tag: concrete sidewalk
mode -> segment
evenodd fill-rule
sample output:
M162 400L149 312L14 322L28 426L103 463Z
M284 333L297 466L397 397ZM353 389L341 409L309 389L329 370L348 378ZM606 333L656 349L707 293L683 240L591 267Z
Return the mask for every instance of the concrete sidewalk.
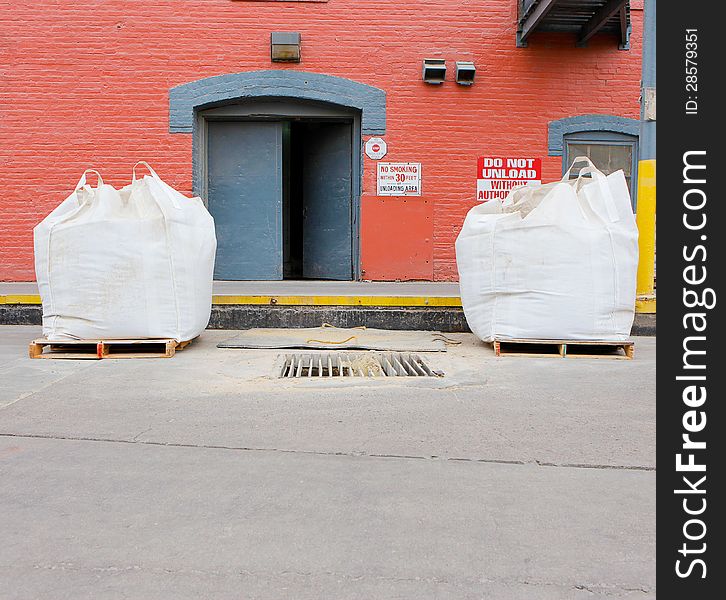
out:
M278 351L216 350L215 344L235 332L207 330L199 342L168 360L34 361L25 358L27 342L40 332L35 327L2 327L0 337L0 583L4 598L193 598L318 599L516 599L655 598L655 340L636 337L636 360L495 358L490 349L466 334L454 336L463 343L427 360L447 373L445 379L387 382L280 381L270 377Z
M214 281L213 294L217 296L245 297L252 296L321 296L326 297L365 296L388 297L426 297L441 298L446 297L459 298L459 282L382 282L348 281L298 280L285 280L283 281ZM0 282L0 296L35 296L39 294L36 282Z

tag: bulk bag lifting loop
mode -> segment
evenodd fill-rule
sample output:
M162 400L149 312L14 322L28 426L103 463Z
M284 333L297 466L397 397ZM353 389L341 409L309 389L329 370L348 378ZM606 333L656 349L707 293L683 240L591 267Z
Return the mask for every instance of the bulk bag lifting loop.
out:
M93 188L87 181L86 175L89 173L93 173L96 175L97 179L96 191L98 191L104 184L101 174L95 169L86 169L82 174L77 184L74 189L77 205L80 207L92 201L94 196Z
M159 179L158 175L150 165L145 161L141 160L134 165L132 169L132 181L137 181L136 172L136 168L140 165L145 166L152 176Z
M154 169L145 161L139 161L132 167L132 185L137 181L136 172L136 168L140 165L144 165L150 173L153 179L162 187L165 185ZM170 194L168 197L175 209L179 209L181 208L175 196Z
M76 191L81 188L86 186L90 188L91 186L87 184L86 174L90 173L94 173L97 177L97 188L105 184L104 183L101 175L98 170L92 169L86 169L82 174L75 188Z
M35 242L36 268L36 277L41 297L46 299L44 306L44 315L46 306L50 315L48 321L53 323L51 329L54 329L58 316L53 309L54 305L53 287L50 282L51 273L47 261L42 261L39 267L37 258L39 254L46 257L50 255L51 242L55 228L65 222L73 218L87 206L91 204L105 184L99 171L92 169L86 169L78 180L73 193L44 220L47 227L45 236L42 236L40 248L36 237ZM87 181L87 173L94 173L97 178L97 186L95 190Z
M132 168L132 182L130 186L131 191L128 198L136 197L140 194L145 194L156 206L160 212L163 223L168 260L171 277L172 295L175 307L176 319L176 327L177 333L175 337L181 341L181 337L179 333L180 325L179 321L178 288L176 277L177 270L175 267L171 241L171 237L167 215L163 205L160 201L159 196L146 188L146 177L137 181L136 172L136 167L140 165L144 165L150 173L153 180L161 187L161 180L152 167L145 161L138 161ZM180 207L173 197L169 197L175 209L179 209ZM167 197L165 193L161 197Z
M577 190L581 187L583 178L588 174L596 185L597 184L599 192L597 198L600 202L601 206L597 207L593 204L595 197L591 194L585 194L583 198L586 203L592 208L596 215L600 216L599 208L604 207L610 222L614 222L621 219L616 206L616 201L611 192L607 182L607 177L599 170L595 166L589 158L584 156L580 156L575 159L563 178L563 182L569 180L571 172L577 163L586 163L586 167L580 169L575 186ZM631 206L628 198L627 207Z

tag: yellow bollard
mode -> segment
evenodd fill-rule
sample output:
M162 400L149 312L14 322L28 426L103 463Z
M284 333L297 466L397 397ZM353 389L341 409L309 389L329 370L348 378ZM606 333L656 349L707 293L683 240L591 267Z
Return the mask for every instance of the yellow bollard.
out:
M639 232L639 261L637 277L637 292L636 311L643 313L655 313L655 290L654 286L655 268L656 238L656 159L639 160L638 175L638 186L636 220Z

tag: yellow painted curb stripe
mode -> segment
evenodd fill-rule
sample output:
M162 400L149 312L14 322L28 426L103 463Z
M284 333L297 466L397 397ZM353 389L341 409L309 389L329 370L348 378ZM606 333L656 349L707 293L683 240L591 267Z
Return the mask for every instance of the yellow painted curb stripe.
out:
M15 294L13 295L0 295L0 304L41 304L41 300L39 295L19 295Z
M237 296L215 295L213 299L213 304L224 305L267 305L290 306L375 306L408 307L426 306L437 307L461 307L461 300L457 297L412 297L390 296Z
M291 306L369 306L412 307L426 306L437 307L461 307L461 300L457 297L408 297L386 296L268 296L264 295L250 296L215 295L213 299L213 304L220 305L268 305ZM40 295L0 295L0 304L29 304L34 305L41 304Z
M367 306L390 307L462 307L461 299L457 297L403 297L381 296L237 296L215 295L212 300L214 305L243 305L312 306ZM41 304L40 295L0 295L0 305L37 305ZM637 313L651 314L656 312L656 298L637 299L635 309Z

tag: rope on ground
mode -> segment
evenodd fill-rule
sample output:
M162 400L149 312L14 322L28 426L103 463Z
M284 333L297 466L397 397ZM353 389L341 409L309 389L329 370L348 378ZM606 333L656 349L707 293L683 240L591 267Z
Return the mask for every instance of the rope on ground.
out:
M346 339L341 341L323 340L310 339L306 341L306 344L317 343L321 344L340 345L344 344L357 338L357 336L353 335Z
M367 330L366 329L368 328L365 326L355 326L357 327L342 328L345 329ZM337 330L337 327L331 324L327 323L323 323L322 326L324 328L336 328Z
M434 340L438 340L442 341L447 345L458 345L462 344L462 341L452 339L448 337L442 333L434 333L432 336Z

